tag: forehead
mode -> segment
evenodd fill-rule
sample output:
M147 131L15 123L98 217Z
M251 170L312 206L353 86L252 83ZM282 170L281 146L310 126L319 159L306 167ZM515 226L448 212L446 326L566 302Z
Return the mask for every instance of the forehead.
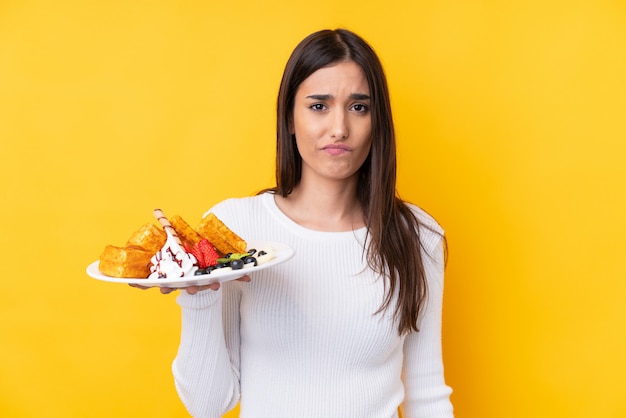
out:
M301 83L298 89L301 92L307 91L308 92L315 91L319 93L329 93L346 91L349 93L369 93L369 86L364 72L360 66L352 61L346 61L334 64L330 66L321 68L314 72Z

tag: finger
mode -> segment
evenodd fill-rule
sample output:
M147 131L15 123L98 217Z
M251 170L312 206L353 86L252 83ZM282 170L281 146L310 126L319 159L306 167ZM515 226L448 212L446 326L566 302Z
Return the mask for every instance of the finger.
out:
M166 287L161 287L160 290L161 293L164 294L168 294L172 292L177 289Z
M215 291L219 289L220 287L220 283L214 283L210 284L201 286L190 286L185 288L188 294L194 295L195 294L200 291L206 290L210 289Z
M197 293L199 289L198 290L198 286L188 286L190 287L186 287L185 289L188 294L193 295Z
M205 288L210 289L216 291L220 288L220 283L212 283L214 284L207 285L207 287Z
M133 283L129 283L129 286L132 287L137 288L143 290L149 289L151 287L147 286L143 286L138 284Z
M249 275L245 275L237 279L236 280L244 282L250 282L251 280L250 276Z

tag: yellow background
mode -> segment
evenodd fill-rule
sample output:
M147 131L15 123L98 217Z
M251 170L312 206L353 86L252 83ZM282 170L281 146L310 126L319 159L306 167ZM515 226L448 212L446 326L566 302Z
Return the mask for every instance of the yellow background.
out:
M626 169L626 5L622 0L398 1L182 1L69 1L4 0L0 2L0 248L2 268L0 306L0 417L185 417L173 385L169 366L177 348L181 318L173 297L89 279L84 271L107 244L123 244L132 231L150 220L155 206L195 223L205 209L227 197L248 195L273 182L275 98L282 69L292 48L307 34L319 28L345 26L365 36L379 52L388 73L399 138L400 193L434 214L447 230L450 248L445 297L444 349L447 382L453 387L456 416L463 418L539 417L600 418L625 417L626 330Z

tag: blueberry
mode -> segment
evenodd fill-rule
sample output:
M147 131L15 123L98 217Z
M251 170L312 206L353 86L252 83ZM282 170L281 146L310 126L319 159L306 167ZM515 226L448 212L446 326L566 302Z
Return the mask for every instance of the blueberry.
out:
M249 256L253 256L256 252L258 250L254 249L249 249L247 253Z
M206 270L204 269L199 268L199 269L194 272L194 275L201 275L206 274Z
M252 264L252 262L254 266L257 266L257 260L255 257L249 256L247 257L245 257L244 261L243 259L244 264Z
M219 262L221 263L217 263L216 268L220 269L221 268L229 267L229 263L225 263Z
M230 267L234 270L242 269L244 265L244 263L242 260L238 259L234 260L232 260L230 264Z
M206 270L206 274L209 274L218 267L214 266L209 266L204 270Z
M261 256L263 256L267 254L265 251L261 250L258 254L259 258Z

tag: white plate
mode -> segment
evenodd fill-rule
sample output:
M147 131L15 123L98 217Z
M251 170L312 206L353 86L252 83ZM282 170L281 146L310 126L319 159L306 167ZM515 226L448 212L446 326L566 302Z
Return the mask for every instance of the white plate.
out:
M249 250L253 248L259 251L263 250L267 252L270 249L274 251L274 258L263 264L253 267L247 267L243 269L235 270L228 268L214 270L209 274L168 279L128 278L118 278L105 275L98 269L99 261L95 261L88 266L86 271L89 276L95 279L109 282L131 284L137 284L148 287L164 287L177 288L186 287L194 285L204 285L219 282L224 282L234 280L246 274L252 274L258 271L278 265L290 259L295 254L294 250L285 244L265 241L247 241Z

